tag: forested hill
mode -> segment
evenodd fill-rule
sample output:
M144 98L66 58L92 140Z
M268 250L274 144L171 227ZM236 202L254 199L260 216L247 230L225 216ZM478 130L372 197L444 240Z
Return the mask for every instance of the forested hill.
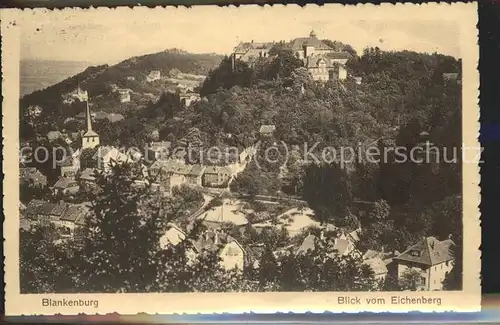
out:
M220 63L222 56L215 54L194 54L175 49L171 49L162 52L129 58L113 66L105 65L90 67L82 72L59 83L42 90L36 91L21 98L21 110L31 105L37 105L55 112L60 113L66 109L61 99L62 95L72 92L80 85L82 89L88 90L90 96L94 98L102 97L109 93L109 84L115 84L120 87L127 88L140 93L160 94L162 90L158 85L145 85L144 80L151 70L159 70L162 76L167 74L173 69L183 73L201 75L206 75Z

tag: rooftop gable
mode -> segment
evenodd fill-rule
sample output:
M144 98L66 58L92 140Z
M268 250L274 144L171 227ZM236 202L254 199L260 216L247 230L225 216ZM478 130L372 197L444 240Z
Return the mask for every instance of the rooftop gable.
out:
M416 244L412 246L402 253L393 259L400 261L404 261L417 263L426 265L431 266L439 264L453 259L451 254L450 249L453 244L451 240L441 242L434 237L426 237Z

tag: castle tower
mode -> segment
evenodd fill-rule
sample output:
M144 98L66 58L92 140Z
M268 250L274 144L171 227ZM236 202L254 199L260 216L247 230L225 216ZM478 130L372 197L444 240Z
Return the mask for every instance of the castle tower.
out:
M89 148L93 148L99 145L99 136L96 132L92 130L92 120L89 106L88 99L87 97L86 104L86 119L87 129L86 133L82 136L82 151L85 149Z

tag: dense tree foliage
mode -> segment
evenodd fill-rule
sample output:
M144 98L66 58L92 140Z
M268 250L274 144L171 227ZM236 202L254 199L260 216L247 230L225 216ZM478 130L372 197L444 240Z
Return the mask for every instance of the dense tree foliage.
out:
M176 246L160 247L160 238L168 228L168 223L183 217L186 202L198 199L200 195L185 188L178 188L170 199L160 199L146 189L133 186L135 175L127 165L112 166L110 177L99 175L97 183L102 190L98 194L88 193L91 207L86 226L78 230L74 238L61 241L56 228L42 225L36 226L27 231L22 230L20 256L22 293L77 292L177 292L196 291L210 292L278 290L283 291L307 290L322 291L372 290L373 277L369 270L357 259L340 257L334 254L331 238L317 243L325 248L298 258L291 252L277 258L272 254L273 250L287 243L289 237L286 231L262 233L260 243L264 243L267 248L261 259L259 272L249 272L227 271L222 268L217 250L205 250L193 260L188 252L193 249L191 239L197 239L203 228L199 222L193 222L187 238ZM299 272L297 277L292 277L290 271Z

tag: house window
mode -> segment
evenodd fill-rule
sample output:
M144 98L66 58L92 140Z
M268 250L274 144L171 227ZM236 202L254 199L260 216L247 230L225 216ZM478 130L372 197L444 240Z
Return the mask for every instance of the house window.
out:
M443 264L441 264L441 271L443 268Z
M411 254L412 256L416 257L420 257L420 251L412 251Z
M226 251L226 256L237 256L239 255L239 251L237 249L233 248L229 248L227 252Z
M425 277L421 277L421 285L424 286L426 285L426 281Z

